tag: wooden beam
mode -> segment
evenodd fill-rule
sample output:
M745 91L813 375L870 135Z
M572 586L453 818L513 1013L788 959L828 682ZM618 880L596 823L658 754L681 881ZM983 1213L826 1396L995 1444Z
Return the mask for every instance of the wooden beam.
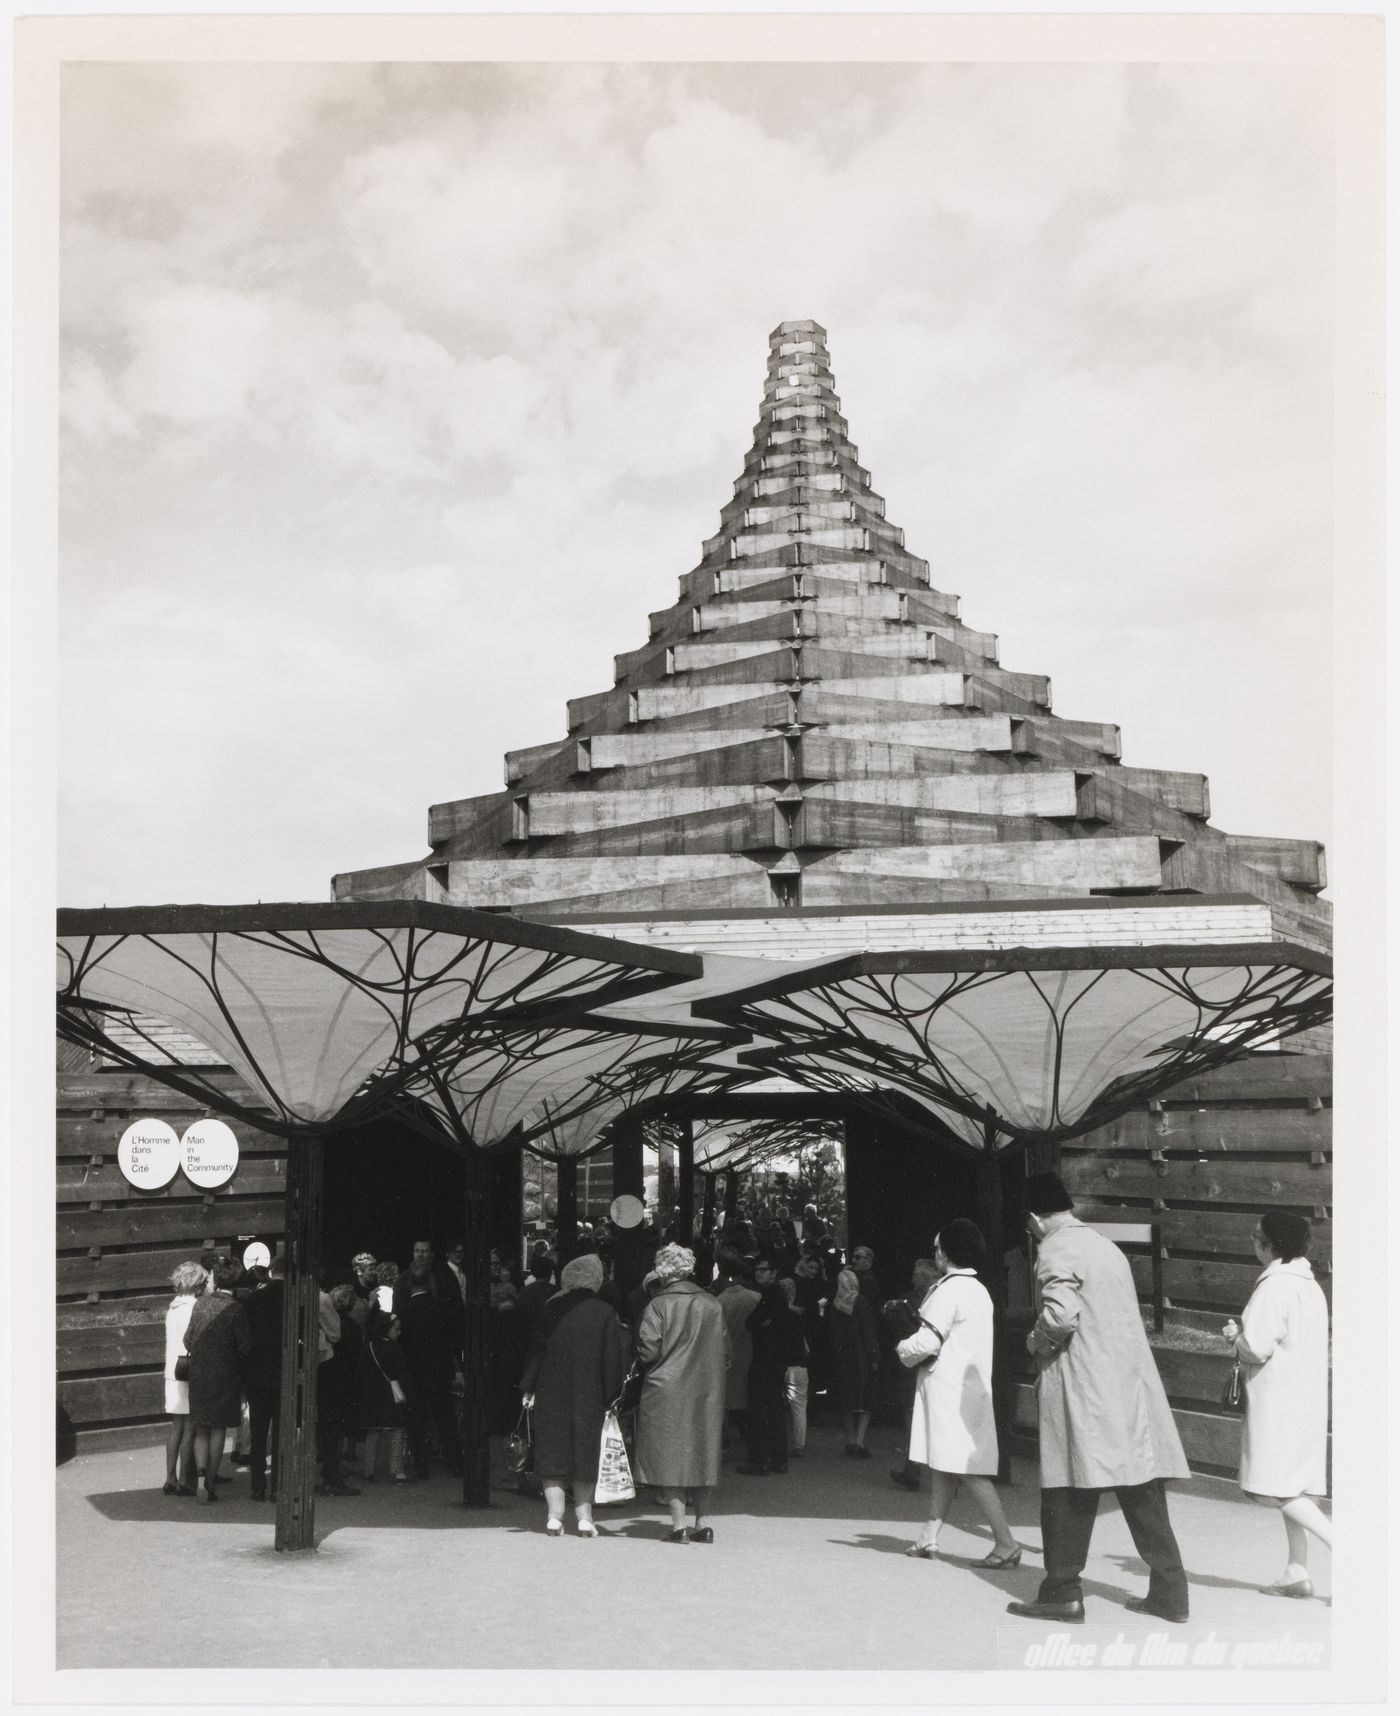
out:
M689 1119L680 1121L677 1149L677 1196L679 1208L679 1220L677 1236L679 1243L688 1247L692 1244L694 1232L695 1173L693 1127Z
M578 1163L575 1157L564 1157L556 1162L556 1179L558 1250L560 1266L573 1258L577 1244L578 1230Z
M466 1507L490 1506L490 1450L486 1411L488 1380L488 1352L486 1318L490 1297L490 1194L491 1166L478 1150L469 1150L464 1157L464 1252L462 1268L466 1284L463 1354L464 1394L462 1428L462 1501Z
M274 1547L280 1552L307 1552L315 1549L315 1510L316 1412L319 1365L319 1275L323 1193L323 1147L321 1139L301 1138L289 1142L285 1219L286 1265L278 1459L274 1476L277 1496Z

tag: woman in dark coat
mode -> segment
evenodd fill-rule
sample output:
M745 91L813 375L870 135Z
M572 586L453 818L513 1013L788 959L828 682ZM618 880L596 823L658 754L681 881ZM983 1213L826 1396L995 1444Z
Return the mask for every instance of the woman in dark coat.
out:
M638 1359L647 1367L638 1410L637 1443L637 1480L660 1489L671 1513L670 1543L713 1542L713 1530L702 1523L711 1490L719 1480L729 1339L720 1301L690 1279L695 1266L694 1253L674 1243L659 1251L653 1264L661 1286L641 1316L638 1331ZM694 1511L694 1527L686 1529L687 1505Z
M604 1279L602 1263L595 1254L573 1259L562 1271L560 1292L549 1300L539 1318L521 1385L525 1406L532 1407L536 1472L543 1485L548 1511L546 1530L552 1536L562 1535L566 1485L572 1481L578 1533L585 1538L598 1536L592 1517L604 1416L622 1387L628 1336L613 1307L597 1295Z
M241 1278L241 1267L231 1258L222 1255L213 1262L210 1291L194 1305L185 1333L185 1347L189 1357L189 1416L194 1428L194 1450L197 1502L207 1503L217 1499L209 1479L216 1471L223 1454L226 1430L240 1423L242 1396L242 1364L252 1350L252 1334L245 1309L232 1295L232 1286Z
M877 1315L860 1289L858 1276L851 1269L842 1269L838 1276L835 1296L829 1307L830 1334L837 1405L846 1418L848 1439L845 1452L849 1458L870 1458L865 1439L875 1401L880 1339Z

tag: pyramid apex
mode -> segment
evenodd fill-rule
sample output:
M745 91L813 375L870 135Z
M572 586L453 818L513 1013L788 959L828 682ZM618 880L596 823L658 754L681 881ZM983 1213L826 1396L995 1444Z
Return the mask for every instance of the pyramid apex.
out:
M770 345L787 338L805 336L825 340L827 331L819 322L809 319L783 321L769 334Z

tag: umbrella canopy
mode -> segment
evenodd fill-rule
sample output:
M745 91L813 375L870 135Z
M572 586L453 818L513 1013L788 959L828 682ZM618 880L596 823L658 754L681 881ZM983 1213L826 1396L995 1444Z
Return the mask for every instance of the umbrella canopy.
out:
M582 1137L588 1128L572 1126L598 1111L607 1111L599 1126L661 1078L676 1086L691 1072L702 1073L713 1055L749 1041L748 1034L698 1022L683 1027L658 1024L642 1028L591 1020L572 1025L505 1029L465 1041L455 1057L439 1051L404 1088L460 1140L484 1148L504 1141L529 1142L538 1134L556 1135L567 1124L571 1137Z
M1088 1131L1187 1075L1326 1021L1332 1013L1331 962L1309 949L1273 942L1232 946L973 950L951 954L863 954L696 1004L696 1012L781 1040L783 1047L746 1053L744 1060L785 1071L819 1089L851 1088L853 1074L936 1106L949 1128L973 1145L980 1142L989 1117L1008 1139L1064 1139Z
M58 1034L277 1134L311 1136L382 1111L437 1058L456 1066L472 1038L489 1033L501 1054L506 1032L565 1027L586 1009L701 976L703 963L694 956L483 912L416 901L365 903L63 910L58 915ZM174 1066L143 1019L172 1023L206 1046L260 1095L267 1109L239 1104L197 1068Z

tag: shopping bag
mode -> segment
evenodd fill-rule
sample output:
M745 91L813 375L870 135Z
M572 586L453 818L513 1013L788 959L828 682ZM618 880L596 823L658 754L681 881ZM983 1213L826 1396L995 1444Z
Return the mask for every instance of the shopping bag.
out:
M605 1416L601 1440L595 1502L600 1505L631 1500L636 1496L631 1470L624 1441L616 1414L610 1410Z

